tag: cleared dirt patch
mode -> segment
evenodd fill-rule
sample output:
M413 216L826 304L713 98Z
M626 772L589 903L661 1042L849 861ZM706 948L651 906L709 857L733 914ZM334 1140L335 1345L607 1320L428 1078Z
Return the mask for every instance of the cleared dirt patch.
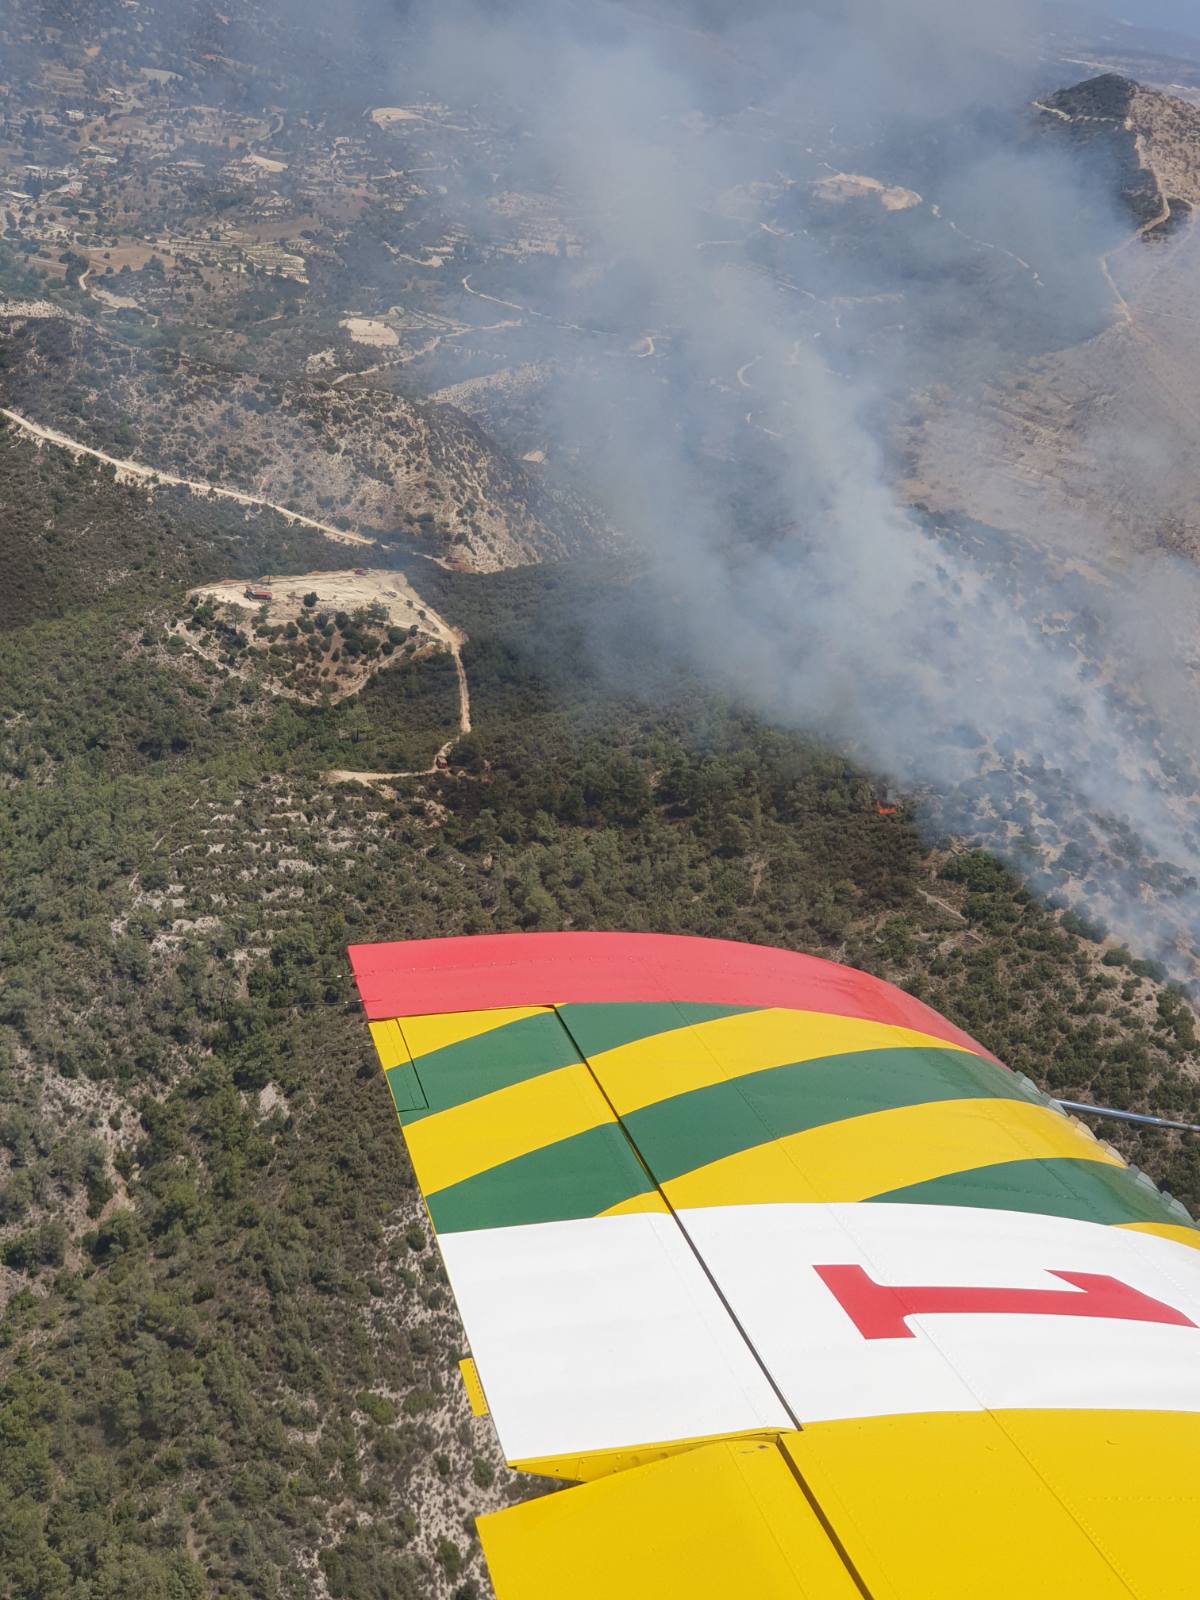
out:
M270 589L273 598L267 603L267 618L274 624L297 621L306 610L350 613L375 606L382 608L386 623L406 627L417 624L420 631L449 646L457 641L457 634L412 588L403 572L387 569L366 569L361 572L354 570L313 572L264 578L262 586ZM245 596L246 580L238 579L199 587L189 592L193 598L210 598L219 605L234 604L253 612L260 609L260 603ZM316 593L316 605L307 609L303 603L305 596Z
M371 111L370 116L372 122L381 127L385 127L398 122L414 120L424 120L423 113L409 108L387 107L380 107Z
M376 569L265 576L249 583L242 579L201 586L189 592L193 613L170 630L195 652L246 677L264 664L274 692L286 697L315 702L326 697L338 702L358 692L376 672L445 650L453 656L458 680L461 729L469 729L469 701L460 653L463 636L435 613L397 570Z
M815 197L829 203L844 203L853 199L874 198L888 211L900 211L922 204L922 196L914 191L898 186L886 186L878 180L865 175L840 173L817 181L811 186Z
M399 337L395 329L386 322L378 319L354 317L346 317L340 322L340 326L347 331L354 342L381 348L396 347L399 343Z
M416 107L381 107L373 109L370 113L370 119L378 127L385 129L394 124L405 122L426 122L455 131L468 131L458 125L444 122L446 107L437 105L427 105Z

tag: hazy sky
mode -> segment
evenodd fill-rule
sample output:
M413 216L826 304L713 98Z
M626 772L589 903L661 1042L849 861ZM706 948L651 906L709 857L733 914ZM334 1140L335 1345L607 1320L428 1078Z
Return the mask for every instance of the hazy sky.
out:
M1200 0L1090 0L1092 8L1107 15L1111 15L1136 26L1151 26L1171 28L1200 38Z

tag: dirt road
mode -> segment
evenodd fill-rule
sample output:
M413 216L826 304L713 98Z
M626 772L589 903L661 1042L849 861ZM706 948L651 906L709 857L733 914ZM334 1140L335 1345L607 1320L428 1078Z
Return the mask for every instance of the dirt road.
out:
M1078 119L1058 108L1047 105L1036 98L1032 103L1035 108L1045 113L1053 116L1065 122L1070 123ZM1083 118L1089 121L1101 119Z
M288 507L242 491L220 487L201 481L187 479L167 471L115 457L34 422L7 408L0 407L0 414L28 436L41 443L64 449L76 457L85 456L115 467L119 479L182 488L194 494L225 499L244 505L272 510L290 522L309 527L336 543L370 547L376 543L374 539L344 531L306 516Z
M459 702L459 727L460 735L469 734L472 730L469 686L461 654L462 636L453 629L453 639L450 646L455 665L458 682ZM443 748L448 750L453 741Z
M1169 221L1171 214L1170 203L1165 186L1160 184L1162 200L1159 213L1143 224L1128 238L1099 258L1101 271L1114 297L1119 312L1124 321L1145 337L1149 338L1136 322L1133 311L1117 283L1111 270L1111 264L1118 256L1143 240L1149 232ZM1139 135L1136 147L1142 169L1153 173L1146 160L1142 141ZM1193 210L1189 230L1195 225L1195 214Z
M753 358L738 369L736 375L736 383L745 390L753 390L754 386L746 380L746 374L764 358L760 355Z
M522 326L520 319L508 319L491 324L463 326L448 332L433 335L426 343L418 347L405 349L396 355L385 359L365 368L345 371L332 380L331 387L338 387L353 380L365 378L421 359L437 350L443 342L481 333L504 330Z
M1131 307L1118 286L1111 270L1111 264L1116 257L1140 241L1150 232L1169 220L1171 214L1166 185L1159 178L1148 156L1143 136L1139 133L1135 138L1135 148L1140 168L1155 178L1161 195L1160 211L1157 215L1139 226L1133 234L1112 249L1099 257L1100 270L1113 296L1118 313L1123 321L1141 334ZM1105 123L1116 129L1122 124L1117 118L1068 113L1035 99L1032 106L1069 124L1090 123ZM1132 123L1125 119L1123 126L1126 131L1131 131Z
M476 290L471 286L469 274L461 279L463 289L472 296L483 299L506 308L514 310L523 314L529 314L527 309L515 303L504 300Z
M548 313L501 299L472 288L469 275L463 277L461 281L464 291L475 298L479 298L528 316L549 322L554 326L562 330L602 337L613 337L611 330L593 328L558 320Z
M458 630L448 629L450 650L454 661L458 681L459 703L459 731L441 746L429 767L411 771L373 771L342 769L327 770L322 776L327 783L357 783L369 786L376 783L433 776L446 770L450 752L461 737L472 732L469 685L460 651L465 640Z
M421 633L453 649L460 636L429 604L411 584L401 569L356 569L338 571L324 570L293 574L275 573L267 586L273 591L269 607L270 620L278 625L298 621L313 610L332 612L377 608L390 624L408 628L415 625ZM199 586L190 591L190 598L211 599L216 605L233 605L247 610L244 577ZM304 606L304 596L314 593L317 597L314 608Z

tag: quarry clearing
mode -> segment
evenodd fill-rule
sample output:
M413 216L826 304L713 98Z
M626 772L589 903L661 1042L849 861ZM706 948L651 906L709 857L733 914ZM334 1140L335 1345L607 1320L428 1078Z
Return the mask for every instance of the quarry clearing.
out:
M398 122L417 120L427 120L423 112L410 108L390 107L377 107L370 112L370 118L377 126L385 127Z
M376 606L382 608L388 623L406 628L417 624L418 630L452 649L460 643L460 635L433 610L410 585L402 572L389 569L368 569L361 572L354 570L310 572L262 579L262 586L271 589L272 599L266 603L268 620L274 625L297 621L305 610L353 613ZM245 597L246 580L232 579L197 587L189 593L196 599L210 599L219 605L236 605L247 611L259 610L259 603ZM314 592L318 598L312 608L304 608L304 597Z
M444 121L446 107L433 104L415 107L376 107L369 112L370 120L379 128L386 129L394 124L408 122L427 123L453 131L468 132L467 128Z
M354 342L380 348L395 347L399 345L399 336L395 329L384 320L353 316L349 316L341 320L339 325L348 332Z
M886 211L902 211L922 204L922 195L901 186L888 186L876 179L858 174L837 173L813 183L812 190L816 198L829 203L842 204L854 199L875 198Z
M245 579L231 579L194 588L188 598L240 613L255 614L265 607L266 621L276 627L298 622L302 616L367 611L379 619L380 626L416 627L420 656L440 645L452 655L457 678L458 710L456 731L439 749L430 766L418 771L395 772L332 770L324 774L325 782L370 784L431 775L446 769L450 750L461 736L472 731L469 685L461 654L466 635L447 622L413 589L402 572L387 569L312 572L265 576L250 585ZM377 657L350 667L343 663L334 681L322 686L335 702L358 692L375 672L385 670L390 660ZM213 654L181 627L173 630L196 653L213 660ZM265 603L248 597L247 588L270 589L271 599ZM284 688L276 690L287 697L312 698ZM316 595L313 605L305 606L305 596Z
M457 732L444 744L428 771L440 770L458 736L471 730L469 687L461 654L466 635L448 623L413 589L402 572L390 569L311 572L263 577L255 581L235 579L195 587L188 598L200 605L208 601L220 616L218 628L241 630L255 656L266 656L269 668L276 666L278 648L299 652L299 672L296 659L281 660L272 692L312 702L327 695L335 703L360 691L374 674L392 665L423 658L443 648L453 657L458 694ZM365 617L366 632L379 639L387 629L400 628L407 638L386 643L383 651L351 656L345 641ZM183 621L172 630L194 652L217 664L222 647L215 636L205 633L200 636ZM305 640L319 640L312 625L327 624L328 646L314 661L304 649ZM367 781L382 774L326 774L331 781ZM265 601L246 591L269 591L270 598Z

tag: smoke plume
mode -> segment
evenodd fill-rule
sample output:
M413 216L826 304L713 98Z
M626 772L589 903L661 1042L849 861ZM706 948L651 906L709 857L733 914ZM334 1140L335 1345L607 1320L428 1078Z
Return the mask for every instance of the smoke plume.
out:
M929 799L931 820L976 837L1190 979L1196 972L1195 688L1187 665L1198 579L1189 564L1096 548L1067 560L1053 529L1022 539L920 514L895 443L917 395L965 393L1007 364L1097 335L1114 313L1098 259L1132 230L1107 172L1039 132L1028 101L1047 89L1032 11L956 0L861 0L795 5L513 3L482 8L442 0L414 20L422 45L403 78L485 129L498 169L485 180L459 144L447 147L447 210L482 238L498 191L535 191L559 211L579 244L551 269L481 268L474 283L524 312L525 353L557 372L540 421L558 459L571 461L614 525L645 552L664 594L663 637L779 722L825 732Z

